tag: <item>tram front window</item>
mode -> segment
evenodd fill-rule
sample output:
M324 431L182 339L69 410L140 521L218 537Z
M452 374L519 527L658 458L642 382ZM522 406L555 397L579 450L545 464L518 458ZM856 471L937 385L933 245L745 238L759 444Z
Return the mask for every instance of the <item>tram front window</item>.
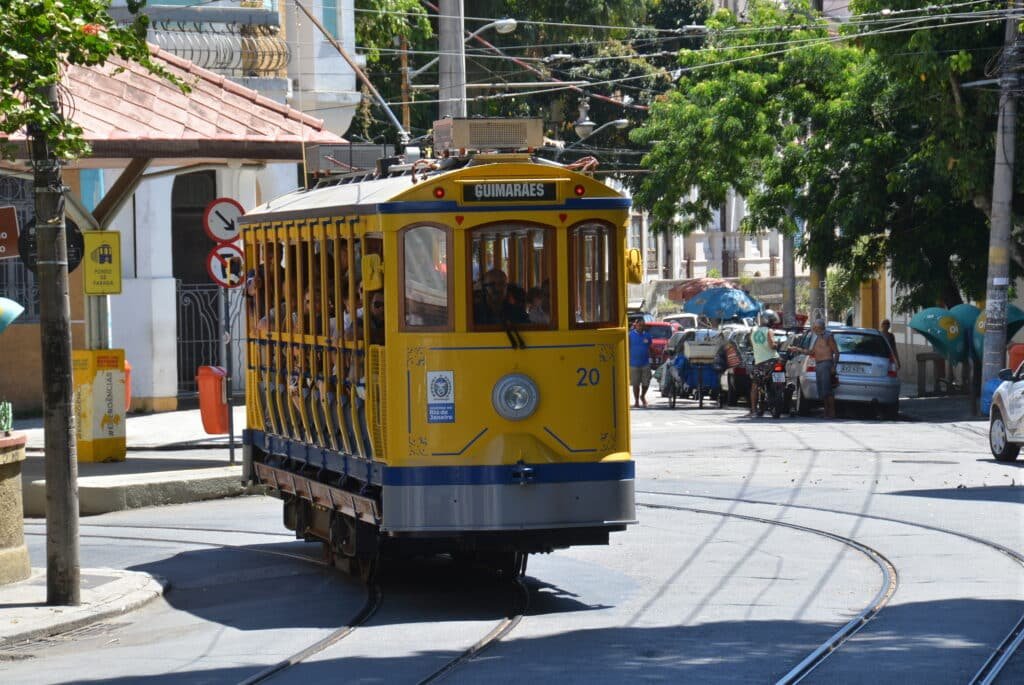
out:
M592 327L614 325L617 321L616 301L617 277L616 265L620 258L613 239L615 229L604 224L586 223L570 229L570 261L572 290L570 294L572 311L572 325L576 327Z
M447 263L448 255L448 230L436 226L420 225L404 229L402 236L403 283L404 293L401 319L404 329L418 329L449 330L451 326L449 295L450 291Z
M469 318L471 329L488 330L511 324L520 327L539 329L556 328L557 322L554 307L554 233L551 228L522 223L507 223L490 225L472 230L469 235L469 250L472 306Z

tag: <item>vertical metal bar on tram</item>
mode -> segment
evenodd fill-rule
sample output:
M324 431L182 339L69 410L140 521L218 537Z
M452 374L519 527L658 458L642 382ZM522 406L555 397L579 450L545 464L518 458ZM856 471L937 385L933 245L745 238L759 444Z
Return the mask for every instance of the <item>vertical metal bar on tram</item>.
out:
M263 302L258 312L259 318L254 326L257 346L257 355L250 358L256 360L257 375L260 381L256 387L263 399L264 431L280 434L280 429L273 407L273 389L276 388L271 361L271 344L269 327L272 297L271 283L276 273L275 264L267 237L271 227L265 224L259 227L255 233L261 259L262 275L259 297ZM265 316L267 324L266 330L261 330L260 325Z
M305 315L305 298L307 286L305 272L308 265L304 251L303 237L304 233L301 222L297 222L292 232L295 237L295 246L296 302L297 314L293 318L299 343L298 349L297 390L295 394L295 401L300 419L304 443L313 443L313 437L309 419L306 409L306 399L308 392L307 378L309 369L308 350L308 319Z
M362 334L366 327L365 322L366 311L365 302L361 302L364 306L364 321L360 322L357 316L357 309L355 305L355 297L361 284L356 282L355 277L357 269L356 265L354 221L348 223L350 237L348 248L350 283L350 296L352 304L351 316L353 321L352 350L352 361L353 369L349 391L350 403L349 411L352 428L351 432L358 454L368 459L369 455L363 442L359 411L362 400L358 394L358 383L363 377L365 360L363 356L364 352L363 338ZM360 293L360 299L365 298L365 293Z
M340 218L333 221L332 238L334 242L335 296L338 335L334 344L334 412L344 451L349 455L354 454L349 440L345 416L345 408L348 404L345 394L347 375L347 358L345 321L344 316L349 306L349 298L348 269L342 274L341 261L341 251L345 248L347 264L347 241L343 242L345 246L343 249L341 236L344 219ZM345 298L342 297L342 279L345 279Z
M345 345L344 424L351 455L362 455L357 437L355 405L357 397L356 390L356 381L358 377L358 365L355 333L358 329L356 298L358 284L355 277L357 270L355 263L355 235L353 229L353 221L346 221L344 225L345 245L347 266L346 277L348 284L348 308L352 329L344 335Z
M322 357L320 346L320 337L323 331L322 313L324 302L322 295L322 287L324 275L316 263L315 234L316 220L311 220L304 231L306 256L308 265L308 276L307 289L310 304L306 322L310 343L307 348L307 377L303 404L309 416L315 443L320 446L326 446L327 442L322 427L319 408L319 393L320 383L318 371L320 366L318 362Z
M283 436L289 435L286 413L286 407L281 402L286 401L287 379L283 365L281 323L283 316L283 307L281 273L282 251L279 231L280 225L272 225L267 231L272 246L267 271L272 289L270 295L270 307L267 311L268 321L267 331L268 345L268 362L270 399L277 434Z
M304 439L299 433L301 424L298 417L293 396L298 389L297 372L295 368L296 339L295 330L295 316L292 310L294 302L294 293L297 286L297 265L291 239L291 226L286 222L282 230L284 241L283 251L285 260L284 273L285 297L282 306L284 311L279 323L282 331L287 328L287 343L284 356L284 365L286 370L285 387L285 402L288 414L291 439L300 441Z
M320 327L318 338L318 356L319 366L316 386L318 402L317 406L326 440L323 444L337 452L336 433L333 429L329 402L330 386L331 348L332 342L331 309L334 302L333 295L333 285L336 275L333 270L333 265L328 262L329 244L327 232L328 220L321 219L315 226L314 234L319 246L319 263L320 277L318 284L320 291Z

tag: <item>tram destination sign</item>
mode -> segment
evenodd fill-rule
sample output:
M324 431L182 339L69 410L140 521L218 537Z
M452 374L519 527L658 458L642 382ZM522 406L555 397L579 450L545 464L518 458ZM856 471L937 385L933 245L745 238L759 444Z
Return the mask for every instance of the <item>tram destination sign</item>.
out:
M468 183L463 186L463 202L535 201L555 201L557 197L556 188L556 183L552 182L521 181L519 182L492 182Z

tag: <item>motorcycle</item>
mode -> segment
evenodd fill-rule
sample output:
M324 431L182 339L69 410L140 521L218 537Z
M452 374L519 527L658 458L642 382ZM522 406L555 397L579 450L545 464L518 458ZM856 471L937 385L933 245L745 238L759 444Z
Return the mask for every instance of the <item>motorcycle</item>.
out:
M762 369L758 383L757 405L756 412L758 416L763 416L767 410L773 418L778 418L785 412L788 401L788 395L785 371L785 358L781 356L774 360L770 365L766 363Z

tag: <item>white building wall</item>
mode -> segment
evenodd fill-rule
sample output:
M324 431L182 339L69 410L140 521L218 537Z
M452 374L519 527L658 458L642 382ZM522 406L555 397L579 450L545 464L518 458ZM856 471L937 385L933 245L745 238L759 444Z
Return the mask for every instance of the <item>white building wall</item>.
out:
M110 227L122 234L122 294L110 296L112 346L125 349L126 358L132 366L131 384L134 408L172 408L166 404L177 396L177 352L176 289L172 268L170 200L174 177L168 176L142 182L133 199L116 216ZM107 171L105 180L108 190L118 176L118 171Z

